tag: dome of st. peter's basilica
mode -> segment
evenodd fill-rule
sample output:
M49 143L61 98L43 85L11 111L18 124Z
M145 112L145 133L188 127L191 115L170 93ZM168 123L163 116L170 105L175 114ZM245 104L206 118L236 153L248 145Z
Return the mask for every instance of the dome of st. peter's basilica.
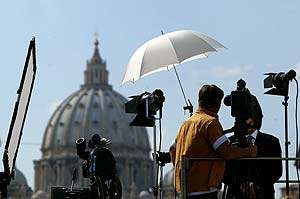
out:
M70 186L72 173L73 168L77 168L78 173L75 187L84 187L88 186L88 180L82 177L81 159L77 156L75 142L79 137L84 137L88 140L95 133L99 133L101 137L112 139L111 149L117 162L117 171L122 183L123 189L123 198L127 199L134 194L153 186L153 163L150 157L150 146L146 129L143 127L132 127L128 125L133 119L134 115L125 113L125 104L128 100L117 92L113 90L112 86L108 84L108 71L106 68L106 62L101 58L98 47L99 43L96 39L94 52L92 58L87 61L86 69L84 72L84 84L76 91L68 96L56 109L52 115L46 127L41 148L42 156L40 160L34 161L34 192L40 192L47 193L50 199L51 186Z

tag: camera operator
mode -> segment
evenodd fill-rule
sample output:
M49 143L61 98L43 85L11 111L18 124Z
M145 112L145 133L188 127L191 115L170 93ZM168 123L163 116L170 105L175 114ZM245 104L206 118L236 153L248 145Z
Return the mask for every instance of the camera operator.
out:
M282 164L281 160L250 160L248 161L236 161L228 163L226 171L228 170L230 179L226 182L226 176L224 179L226 184L233 183L233 196L238 199L252 198L255 199L274 199L274 183L278 181L282 174ZM274 136L269 134L263 133L260 130L262 122L262 112L258 102L255 96L251 95L252 103L252 113L250 117L245 121L248 127L245 137L249 144L255 144L257 147L257 157L281 157L281 148L280 144L279 139ZM233 142L234 136L228 138ZM238 179L238 182L231 182L237 179Z
M222 127L218 119L218 114L224 93L221 89L214 85L203 85L199 91L198 100L199 107L195 113L183 123L177 135L173 144L170 148L170 152L175 172L175 188L178 193L181 193L180 162L182 155L186 155L187 158L214 158L219 157L227 160L245 157L255 157L256 155L257 149L255 145L250 145L249 148L240 148L231 146L227 138L223 133ZM225 160L202 160L190 162L186 177L187 181L187 199L217 199L217 192L221 187L221 183L225 168Z
M89 139L88 147L91 148L91 151L85 151L85 138L80 138L76 141L77 147L77 152L78 156L85 160L86 160L83 165L83 176L90 179L91 198L99 199L103 199L108 197L110 199L117 199L121 198L121 184L118 177L116 175L116 162L114 157L111 151L107 147L111 142L111 140L104 138L100 138L99 134L94 134L90 140Z

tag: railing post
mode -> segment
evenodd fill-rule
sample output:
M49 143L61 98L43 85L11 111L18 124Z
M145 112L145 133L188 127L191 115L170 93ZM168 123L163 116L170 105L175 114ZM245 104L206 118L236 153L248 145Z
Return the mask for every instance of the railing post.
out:
M187 163L187 159L185 155L182 155L181 158L181 197L182 199L186 199L187 198L186 187L186 182L187 184L186 177Z

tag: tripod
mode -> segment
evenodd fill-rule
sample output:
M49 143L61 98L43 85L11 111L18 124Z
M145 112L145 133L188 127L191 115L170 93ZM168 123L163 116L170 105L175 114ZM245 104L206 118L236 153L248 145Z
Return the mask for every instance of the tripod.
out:
M234 161L230 162L230 168L227 174L225 182L225 186L223 194L222 199L250 199L254 198L259 199L263 199L264 195L263 191L261 187L261 180L256 168L257 168L255 164L249 164L249 160L242 160L238 161Z
M264 194L262 188L261 177L259 174L256 163L255 161L247 160L231 160L226 163L226 168L225 175L223 181L225 185L223 194L222 199L250 199L254 198L259 199L264 199ZM247 129L246 124L241 120L236 120L234 130L234 136L230 137L231 143L232 145L237 146L241 148L246 148L250 144L252 144L252 139L248 140L246 139ZM251 136L248 137L252 138Z
M160 167L160 170L162 176L164 163L159 160L160 158L161 157L156 154L161 151L157 151L156 140L156 127L155 120L159 120L159 129L161 129L161 123L162 113L162 109L160 109L159 112L159 117L153 119L154 126L153 127L153 157L154 175L154 181L153 194L155 199L157 199L159 194L160 199L161 197L162 199L162 180L161 178L159 183L158 180L158 167Z
M296 71L292 70L291 70L286 73L281 72L276 74L277 73L268 73L265 75L269 75L264 81L264 88L271 88L273 89L268 90L270 91L265 92L265 94L281 96L285 97L284 98L284 102L283 100L282 104L284 107L284 113L285 141L285 156L286 160L285 162L286 182L286 195L289 196L289 164L288 160L289 156L288 148L290 144L290 142L288 139L288 113L289 85L289 81L291 81L294 79L297 83L296 75ZM273 87L274 86L275 88L272 88Z

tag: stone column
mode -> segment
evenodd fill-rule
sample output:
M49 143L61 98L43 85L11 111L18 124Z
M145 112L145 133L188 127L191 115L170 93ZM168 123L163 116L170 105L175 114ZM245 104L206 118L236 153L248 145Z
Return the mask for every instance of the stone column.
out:
M40 190L40 184L41 186L40 178L41 174L40 165L40 161L35 161L37 160L33 161L34 165L34 192L38 192L36 191Z

